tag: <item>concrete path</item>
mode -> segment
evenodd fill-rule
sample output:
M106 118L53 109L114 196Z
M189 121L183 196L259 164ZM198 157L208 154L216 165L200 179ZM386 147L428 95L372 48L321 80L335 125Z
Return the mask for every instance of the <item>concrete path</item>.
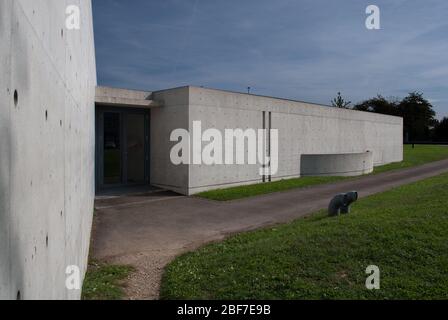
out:
M384 173L372 176L367 176L352 180L277 193L229 202L216 202L193 197L183 197L170 192L159 192L148 195L132 196L121 198L100 200L96 202L97 211L93 245L93 254L94 258L113 263L134 265L138 271L130 277L126 291L130 299L157 299L159 285L164 266L179 254L192 250L208 242L222 239L231 234L275 224L288 222L326 207L334 194L355 190L359 192L360 197L364 197L446 172L448 172L448 159L417 167Z

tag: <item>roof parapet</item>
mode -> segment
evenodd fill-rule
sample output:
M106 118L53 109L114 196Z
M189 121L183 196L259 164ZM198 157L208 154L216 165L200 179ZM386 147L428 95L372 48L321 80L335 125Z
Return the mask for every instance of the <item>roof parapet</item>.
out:
M98 105L113 106L122 107L145 108L151 108L162 107L163 103L156 101L152 100L152 92L131 90L114 88L108 87L97 87L96 90L95 103Z

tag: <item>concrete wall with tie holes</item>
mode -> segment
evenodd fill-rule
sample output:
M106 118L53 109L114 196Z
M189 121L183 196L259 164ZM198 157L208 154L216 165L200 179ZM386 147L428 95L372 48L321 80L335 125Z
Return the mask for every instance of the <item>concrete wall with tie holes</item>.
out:
M368 151L374 166L403 161L403 119L398 117L336 108L303 102L202 88L190 87L189 98L189 122L200 120L202 124L202 129L215 128L222 132L226 129L263 129L263 116L266 122L270 121L272 129L278 129L278 172L270 178L274 181L304 176L301 170L301 160L303 155L326 155L330 154L343 155L350 158L350 166L343 168L349 171L358 171L357 167L363 164L363 160L353 155L360 153L364 154ZM230 165L224 166L190 165L189 176L188 195L209 190L263 182L259 172L260 164L256 165ZM320 170L326 170L324 165ZM337 171L341 168L332 168Z
M82 277L86 269L93 210L94 186L94 105L96 74L91 4L90 0L0 0L0 218L0 299L79 299L81 292L67 290L65 284L67 265L79 265ZM70 30L66 28L66 8L70 5L77 5L80 9L80 30Z
M324 173L328 175L358 175L371 172L373 167L403 160L403 119L398 117L330 107L304 102L189 86L155 92L152 98L164 107L151 110L151 183L183 194L190 195L209 190L300 177L311 173L306 171L311 167L302 162L302 158L311 155L319 155L319 168L313 168L313 175ZM175 166L170 160L170 150L179 142L170 140L170 133L177 128L186 129L192 135L194 121L201 121L202 132L212 128L224 133L226 129L261 129L270 127L278 130L278 172L267 179L260 176L260 164L229 165L183 164ZM211 142L203 142L202 149ZM247 142L244 156L247 160ZM193 153L193 148L191 144L190 159ZM234 144L233 155L236 151Z

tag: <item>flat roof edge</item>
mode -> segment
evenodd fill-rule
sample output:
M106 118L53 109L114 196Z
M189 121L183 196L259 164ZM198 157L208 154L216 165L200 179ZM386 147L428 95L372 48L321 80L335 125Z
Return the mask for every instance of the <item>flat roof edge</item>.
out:
M144 91L132 90L117 88L97 86L96 90L95 97L95 104L100 105L108 106L112 106L135 107L147 107L145 108L159 107L162 105L157 102L152 100L152 92Z
M118 88L103 86L97 86L96 91L96 96L95 100L97 104L108 105L120 105L155 107L160 107L161 103L152 100L153 94L191 88L201 90L213 91L230 94L235 94L261 98L278 100L282 101L306 104L311 106L335 108L329 105L300 100L263 95L227 90L210 88L202 86L188 85L159 90L151 91L144 91L129 89ZM394 118L403 120L403 118L398 116L384 114L358 110L348 109L340 109L349 112L366 113L386 117ZM137 95L138 99L134 99Z
M205 90L214 91L231 94L235 94L247 96L277 100L288 102L299 103L305 104L313 106L335 109L340 109L341 111L352 112L372 114L383 117L389 117L403 120L403 118L399 116L371 112L344 108L336 108L332 106L328 105L305 101L293 99L284 98L272 96L262 95L235 91L218 89L196 86L187 86L185 87L193 88L201 90Z

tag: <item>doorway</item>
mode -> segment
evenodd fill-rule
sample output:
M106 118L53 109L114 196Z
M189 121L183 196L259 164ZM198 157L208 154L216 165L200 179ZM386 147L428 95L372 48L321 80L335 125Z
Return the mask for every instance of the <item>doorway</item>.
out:
M111 188L130 186L149 185L150 180L149 167L149 138L150 112L146 110L123 108L104 108L98 107L96 113L96 189L99 191Z

